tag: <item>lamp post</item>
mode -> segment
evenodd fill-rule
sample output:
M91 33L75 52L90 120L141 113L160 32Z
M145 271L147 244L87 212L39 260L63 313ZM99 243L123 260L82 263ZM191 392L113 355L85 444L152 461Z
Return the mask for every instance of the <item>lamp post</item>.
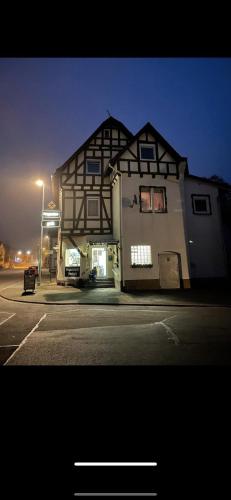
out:
M36 183L37 186L42 187L42 204L41 223L41 235L40 244L39 263L39 272L38 281L38 285L41 285L42 267L42 260L43 242L43 230L42 219L42 215L44 208L44 182L41 180L37 180Z
M28 265L31 258L31 251L29 250L26 251L27 259L27 260Z

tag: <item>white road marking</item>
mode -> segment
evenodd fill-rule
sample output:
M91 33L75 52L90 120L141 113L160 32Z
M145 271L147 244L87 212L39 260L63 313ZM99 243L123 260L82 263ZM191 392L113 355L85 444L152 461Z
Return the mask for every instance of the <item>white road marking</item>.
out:
M6 289L14 287L16 284L21 283L23 282L21 280L16 282L12 285L10 285L6 287L0 289L0 292Z
M174 344L178 345L182 342L180 340L174 332L169 326L165 324L166 321L171 319L177 316L175 315L170 317L169 317L159 322L157 322L154 324L161 325L162 325L166 331L170 336L170 339L172 339L174 343Z
M1 345L0 348L6 348L17 347L20 345L16 344L18 345Z
M7 318L1 322L0 321L0 326L12 318L16 313L11 314L8 318Z
M139 466L152 467L157 466L157 462L75 462L74 465L77 466L114 466L112 467L117 466Z
M11 312L7 311L0 311L0 314L9 314L10 316Z
M48 316L53 315L60 314L58 313L63 314L66 312L75 312L79 315L80 312L82 311L89 311L93 312L100 311L113 312L117 312L118 314L118 308L116 309L110 309L104 308L106 309L98 308L82 308L81 311L80 310L76 310L76 308L72 308L74 309L68 309L60 311L60 310L53 313L54 312L47 313ZM129 312L127 311L133 312L137 312L156 313L164 312L167 313L172 311L165 310L161 310L139 309L131 309L131 307L130 307L127 309L125 309L124 307L120 309L119 312Z
M38 327L41 322L46 318L47 314L45 313L40 319L38 322L29 333L23 340L21 343L18 347L7 360L4 364L5 365L9 364L8 363L15 355L21 348L25 343L29 337Z

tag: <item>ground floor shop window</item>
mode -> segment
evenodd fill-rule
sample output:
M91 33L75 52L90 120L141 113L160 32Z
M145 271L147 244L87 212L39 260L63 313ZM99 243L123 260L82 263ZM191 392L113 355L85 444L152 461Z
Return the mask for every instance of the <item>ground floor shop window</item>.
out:
M141 267L146 266L150 267L152 266L151 247L150 245L139 245L135 246L131 246L131 265L134 267Z
M65 256L65 265L66 267L75 266L80 266L80 255L79 251L75 248L76 249L66 249Z

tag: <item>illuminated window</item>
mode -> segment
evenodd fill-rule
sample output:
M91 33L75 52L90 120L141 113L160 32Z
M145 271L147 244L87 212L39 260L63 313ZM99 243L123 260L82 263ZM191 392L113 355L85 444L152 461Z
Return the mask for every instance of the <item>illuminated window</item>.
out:
M101 164L100 160L87 160L87 164L86 173L88 174L92 174L99 175L101 172Z
M146 160L150 161L151 160L155 160L155 156L154 145L141 144L140 147L140 159L142 160Z
M80 266L80 255L79 251L75 248L73 249L66 249L65 256L65 266L68 267Z
M88 198L87 203L87 216L90 217L98 217L99 215L99 199L97 198Z
M152 265L151 250L151 246L149 245L140 245L136 246L131 246L131 265L139 265L143 266L144 265Z
M165 188L149 187L140 187L140 196L141 212L146 212L163 213L167 211L166 208L166 195Z
M150 212L152 211L151 194L151 188L141 188L141 208L142 212Z
M211 215L211 207L210 196L208 195L192 195L192 203L193 213L197 215Z

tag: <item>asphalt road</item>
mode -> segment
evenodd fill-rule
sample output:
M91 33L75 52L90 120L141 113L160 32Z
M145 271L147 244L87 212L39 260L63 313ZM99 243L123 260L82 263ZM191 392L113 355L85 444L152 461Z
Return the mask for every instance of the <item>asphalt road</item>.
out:
M47 305L18 303L0 299L0 364L13 365L165 365L231 365L231 308L164 307L156 306L151 307L134 306ZM23 279L23 271L0 271L0 291Z

